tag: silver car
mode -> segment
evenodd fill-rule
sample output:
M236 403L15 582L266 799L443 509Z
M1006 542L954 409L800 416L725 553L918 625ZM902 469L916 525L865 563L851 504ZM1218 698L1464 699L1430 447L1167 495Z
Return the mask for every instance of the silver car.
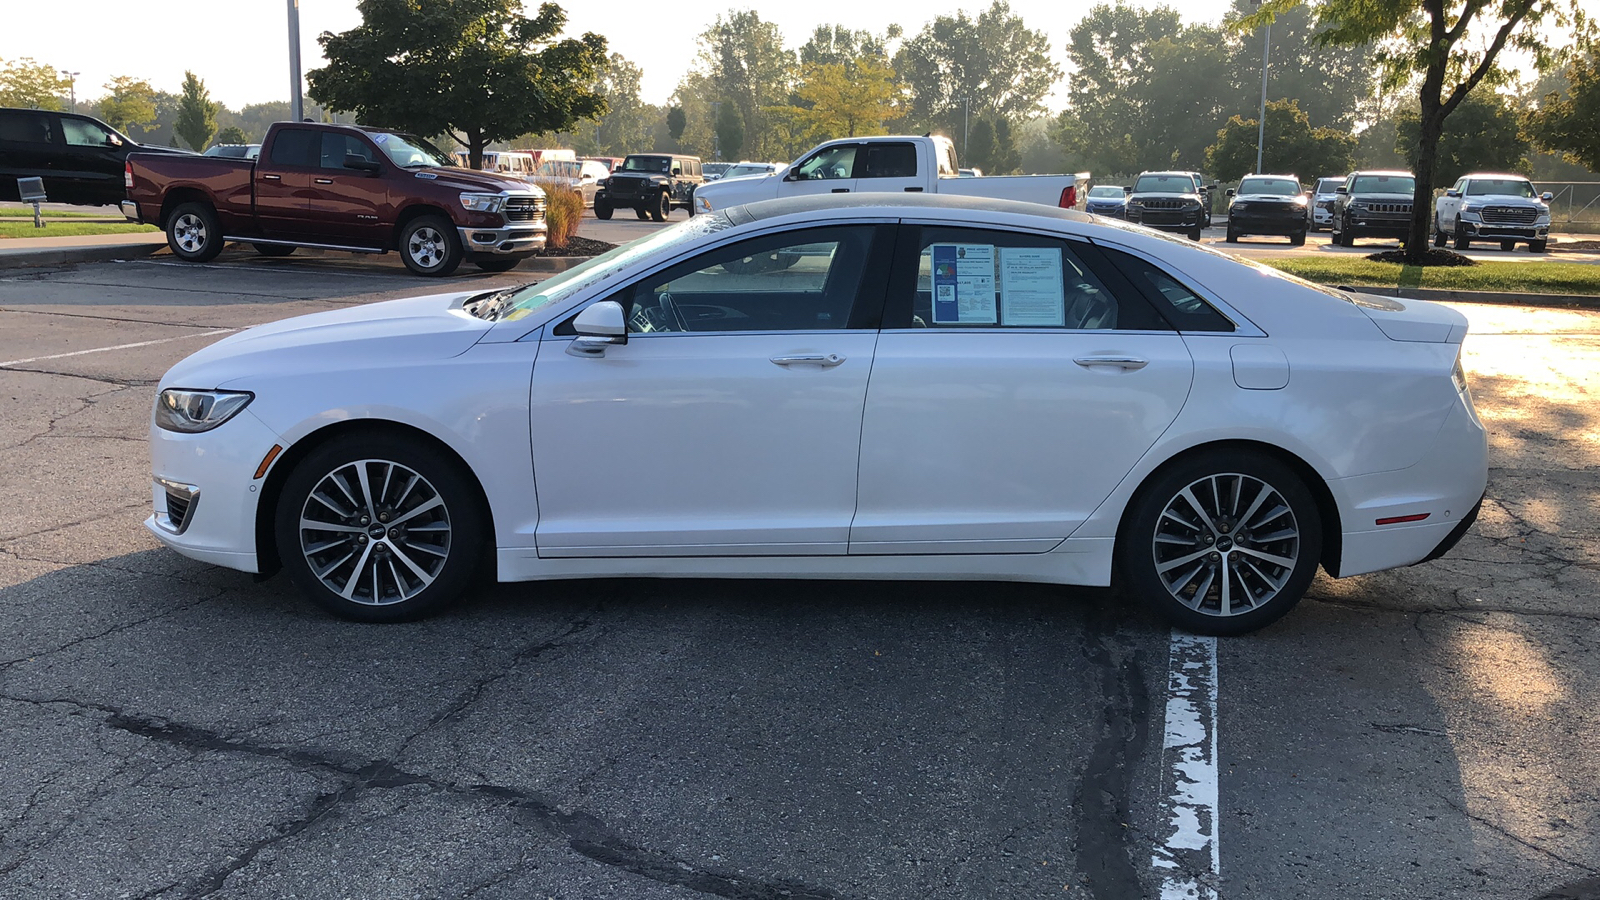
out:
M1323 177L1318 179L1312 191L1311 201L1307 206L1308 231L1331 229L1336 198L1336 189L1345 182L1345 177Z

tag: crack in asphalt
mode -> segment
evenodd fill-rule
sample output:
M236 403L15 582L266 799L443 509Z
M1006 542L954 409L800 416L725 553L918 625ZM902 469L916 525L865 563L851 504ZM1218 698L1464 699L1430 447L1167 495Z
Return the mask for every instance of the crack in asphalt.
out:
M230 588L218 588L213 594L134 620L114 625L94 634L81 636L59 646L47 650L8 660L0 661L0 672L4 672L12 667L22 663L44 658L58 654L77 646L128 630L185 611L221 598L229 592Z
M1142 895L1141 879L1130 855L1136 830L1131 823L1130 798L1135 769L1147 748L1150 728L1150 698L1139 653L1122 638L1106 612L1096 612L1085 634L1084 656L1098 669L1103 701L1100 735L1088 760L1074 798L1078 862L1088 890L1098 900L1121 900Z
M94 376L71 372L14 365L0 366L0 373L14 372L77 379L100 383L116 385L118 389L156 386L160 380L142 379L128 379L111 376Z
M54 317L80 318L108 322L149 325L161 327L186 328L201 330L214 328L219 326L205 324L137 319L128 317L44 310L24 309L0 305L0 313Z
M115 507L111 509L80 519L27 532L11 535L0 536L0 544L7 544L27 538L51 533L114 517L133 509L143 509L148 507L149 500L145 499Z
M1484 826L1494 832L1517 844L1563 864L1570 866L1591 875L1600 874L1600 869L1572 860L1517 835L1500 825L1470 811L1462 804L1445 795L1435 794L1439 799L1467 818Z

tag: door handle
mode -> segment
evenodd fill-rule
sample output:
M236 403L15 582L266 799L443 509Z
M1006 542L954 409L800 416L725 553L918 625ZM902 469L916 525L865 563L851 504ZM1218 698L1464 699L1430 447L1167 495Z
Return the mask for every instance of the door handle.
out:
M842 364L846 358L835 354L822 355L802 355L773 357L770 361L780 366L809 365L814 365L824 368L830 368Z
M850 192L850 190L846 188L835 188L837 189L832 189L831 193L837 194Z
M918 186L913 187L905 187L903 192L923 192L925 188Z
M261 176L262 180L268 180L277 181L281 180L281 176L274 174L264 174Z
M316 178L314 180L316 184L325 184L329 185L333 184L333 180L328 178Z
M1074 359L1074 363L1087 368L1101 366L1115 367L1126 370L1138 370L1148 365L1148 361L1140 358L1119 356L1089 356Z

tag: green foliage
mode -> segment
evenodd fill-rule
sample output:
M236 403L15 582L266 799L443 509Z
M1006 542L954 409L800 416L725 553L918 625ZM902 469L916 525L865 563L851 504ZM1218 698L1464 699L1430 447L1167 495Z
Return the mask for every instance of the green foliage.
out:
M640 97L641 69L621 55L614 53L609 57L599 80L598 91L606 100L607 110L595 125L594 146L587 155L621 156L642 149L651 148L651 136L654 118L659 114L655 107L643 103Z
M250 144L249 136L236 125L229 125L218 130L214 140L216 144Z
M143 131L157 119L157 93L147 81L135 79L129 76L116 76L103 86L109 93L98 104L99 118L124 134L131 134L134 126Z
M993 159L995 152L995 134L992 122L986 118L980 118L970 129L960 161L963 166L978 168L986 174L990 174L993 167Z
M1268 102L1262 166L1264 173L1297 175L1304 184L1319 177L1344 174L1351 170L1358 141L1342 130L1327 127L1313 128L1308 117L1292 99ZM1217 134L1217 142L1206 151L1207 171L1219 180L1232 181L1255 172L1258 138L1259 118L1245 119L1236 115Z
M1435 169L1437 183L1446 185L1471 172L1478 171L1532 173L1528 156L1532 143L1521 131L1520 114L1499 94L1478 92L1469 96L1446 121L1438 143L1438 154ZM1402 111L1397 120L1396 152L1402 155L1408 168L1415 167L1417 147L1420 141L1420 118L1414 109Z
M534 18L523 17L521 0L359 0L362 24L341 34L324 33L318 38L329 65L307 73L311 98L333 110L354 112L361 120L429 135L449 133L468 150L470 165L480 166L483 149L490 143L523 134L568 131L580 120L604 114L607 101L593 88L605 61L606 39L590 32L579 39L555 40L566 24L566 14L555 3L543 3Z
M1526 118L1528 130L1537 145L1549 151L1562 153L1568 161L1585 166L1592 171L1600 171L1600 47L1591 41L1579 55L1575 55L1566 71L1566 91L1553 91L1544 96Z
M756 158L765 158L775 152L766 110L786 104L793 84L796 65L796 54L784 48L781 32L773 22L764 21L754 9L721 14L700 37L699 70L685 79L685 86L693 96L693 102L681 86L679 96L688 119L684 141L704 156L708 155L711 132L716 126L710 106L712 99L736 108L744 131L742 146Z
M69 92L71 84L56 68L25 57L20 59L5 61L0 71L0 106L57 110L64 110L66 106L65 98Z
M1329 45L1321 40L1321 30L1309 8L1298 7L1278 15L1272 24L1269 63L1269 96L1294 98L1315 124L1350 130L1356 123L1366 99L1372 95L1375 84L1371 59L1374 48L1369 45ZM1232 105L1237 109L1257 109L1261 98L1261 74L1264 28L1231 34L1232 48L1225 72L1235 83ZM1225 20L1230 23L1248 17L1256 7L1255 0L1234 0ZM1364 118L1376 118L1371 110Z
M1353 166L1361 168L1391 169L1404 168L1407 164L1404 154L1397 149L1398 139L1398 119L1400 114L1381 117L1356 135L1357 147Z
M1020 16L1013 15L1006 0L997 0L974 20L964 12L939 16L901 46L892 63L906 90L907 116L911 131L933 130L960 135L969 104L972 119L1025 119L1044 111L1043 102L1063 73L1051 56L1047 34L1027 28Z
M994 123L994 149L990 169L986 170L987 174L996 175L1008 175L1017 173L1020 165L1020 158L1009 120L1001 118Z
M736 104L728 102L720 103L716 121L717 147L721 159L738 160L745 143L745 134L742 116Z
M881 56L827 63L812 63L804 66L802 79L795 89L794 119L806 139L814 143L841 137L887 134L885 122L898 116L897 98L899 94L893 71Z
M680 141L686 128L687 122L684 108L680 105L674 105L667 112L667 126L669 134L674 142Z
M192 72L186 71L174 129L175 135L193 150L202 150L208 145L217 128L216 117L220 105L211 100L203 81L196 77Z

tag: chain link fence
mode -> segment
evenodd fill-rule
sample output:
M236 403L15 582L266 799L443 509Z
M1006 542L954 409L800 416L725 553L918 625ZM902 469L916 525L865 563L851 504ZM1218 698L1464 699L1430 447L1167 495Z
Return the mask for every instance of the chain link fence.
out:
M1583 182L1535 182L1536 191L1553 193L1551 204L1551 231L1590 234L1600 234L1600 181Z

